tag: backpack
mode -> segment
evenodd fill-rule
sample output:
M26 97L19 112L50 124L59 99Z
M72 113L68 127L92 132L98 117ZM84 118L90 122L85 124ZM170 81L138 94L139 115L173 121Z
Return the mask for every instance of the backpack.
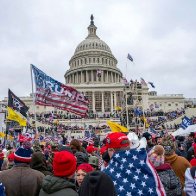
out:
M158 174L164 187L166 194L166 195L173 196L181 196L182 194L182 189L181 184L179 179L176 175L174 171L171 169L168 170L160 171L159 170Z

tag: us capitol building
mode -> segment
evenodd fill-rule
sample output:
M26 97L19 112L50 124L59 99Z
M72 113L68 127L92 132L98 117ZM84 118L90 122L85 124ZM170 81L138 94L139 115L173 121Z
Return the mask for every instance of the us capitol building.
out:
M97 28L94 23L94 19L92 14L90 20L90 24L88 27L88 34L86 38L76 47L74 54L71 58L69 62L69 70L67 70L64 76L65 78L65 83L70 86L75 87L79 91L84 93L84 95L88 97L89 101L89 111L95 113L110 113L115 111L116 107L120 107L125 110L126 109L134 106L129 106L129 104L126 100L131 96L133 99L132 105L143 108L144 111L152 107L158 106L158 110L163 110L164 112L177 110L175 109L180 108L185 108L186 100L182 94L177 94L157 95L157 91L149 91L148 85L143 85L139 82L136 82L132 87L129 82L126 86L123 82L123 75L121 71L117 66L118 62L108 45L98 37L97 32ZM27 97L20 97L30 108L30 112L34 111L33 110L33 105L32 96ZM49 107L40 106L36 106L36 110L38 113L57 110L57 109ZM4 104L8 102L6 97L0 104ZM46 72L49 76L51 74Z

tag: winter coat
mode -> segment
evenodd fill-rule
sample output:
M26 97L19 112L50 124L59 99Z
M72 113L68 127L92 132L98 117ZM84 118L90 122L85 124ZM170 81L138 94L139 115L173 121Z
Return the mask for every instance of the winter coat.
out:
M169 155L165 156L165 162L170 164L172 169L173 169L175 173L180 180L182 186L182 190L184 188L185 176L185 172L187 168L191 167L190 163L183 157L176 155L178 154L172 154L174 155Z
M165 163L160 166L155 168L157 172L164 187L166 194L166 195L171 196L180 196L182 195L182 191L181 184L179 179L174 172L169 164Z
M49 171L49 167L47 165L44 154L41 152L34 152L32 156L31 165L30 163L31 168L37 170L41 172L45 175L52 175L52 172Z
M186 196L191 196L196 195L196 167L192 167L191 169L189 168L188 167L185 173L185 184L184 191L186 194Z
M78 194L75 190L75 184L69 181L68 179L59 177L51 176L47 175L49 176L45 176L45 177L42 184L42 189L40 191L39 196L64 196L62 195L69 196L78 196Z
M13 168L0 172L0 180L3 184L5 186L6 196L35 196L39 195L39 192L41 188L42 181L44 177L44 175L40 172L30 168L29 165L21 163L21 164L14 165Z

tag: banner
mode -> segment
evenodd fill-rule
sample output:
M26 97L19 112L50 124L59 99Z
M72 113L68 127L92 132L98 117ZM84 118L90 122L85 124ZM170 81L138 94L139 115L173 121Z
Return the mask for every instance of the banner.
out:
M3 132L3 129L4 131L6 127L4 122L5 118L5 113L0 113L0 132Z
M18 122L20 125L21 126L26 126L27 123L25 119L23 118L21 118L23 117L11 108L9 107L7 108L8 114L7 119L10 120Z
M24 117L27 117L27 112L29 108L25 105L25 103L21 100L9 89L8 90L8 107L12 108L12 109L17 111L21 113Z
M37 105L50 106L55 107L59 109L69 111L81 116L86 116L88 109L88 105L89 101L88 100L84 95L73 88L65 85L50 77L33 65L32 65L35 81L36 91L36 95L35 102Z

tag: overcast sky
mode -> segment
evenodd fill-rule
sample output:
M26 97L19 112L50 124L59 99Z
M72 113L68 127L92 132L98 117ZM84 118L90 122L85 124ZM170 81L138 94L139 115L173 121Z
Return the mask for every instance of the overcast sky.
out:
M97 33L100 38L108 44L118 61L118 66L128 78L138 79L142 77L147 81L152 81L156 87L155 90L160 94L183 94L187 98L196 97L196 0L190 0L186 1L182 0L106 0L30 0L0 0L0 100L7 96L8 87L18 96L28 96L31 92L31 87L30 64L33 64L46 73L59 81L64 83L64 74L69 67L68 63L79 43L84 40L87 35L87 28L90 23L90 15L94 14L94 21L97 28ZM128 62L126 71L127 53L132 55L135 64Z

